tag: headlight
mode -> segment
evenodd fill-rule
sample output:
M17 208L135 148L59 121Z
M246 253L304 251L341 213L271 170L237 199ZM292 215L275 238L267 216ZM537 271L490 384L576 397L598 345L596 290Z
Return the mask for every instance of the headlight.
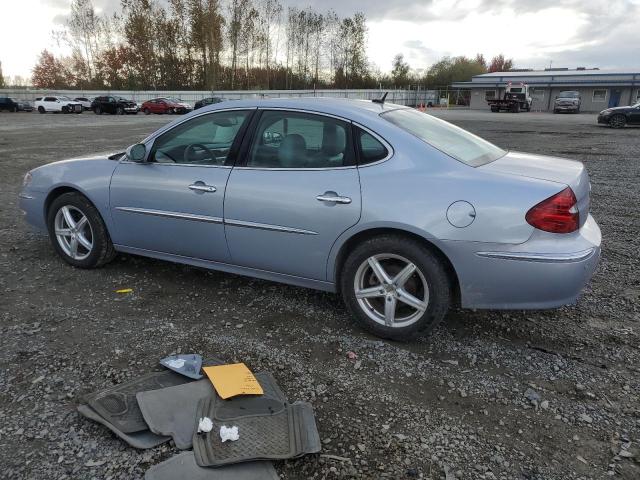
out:
M24 177L23 180L23 187L25 187L29 185L31 183L32 179L32 174L31 172L27 172Z
M579 103L579 101L577 100L573 100L573 104L576 105L580 104Z

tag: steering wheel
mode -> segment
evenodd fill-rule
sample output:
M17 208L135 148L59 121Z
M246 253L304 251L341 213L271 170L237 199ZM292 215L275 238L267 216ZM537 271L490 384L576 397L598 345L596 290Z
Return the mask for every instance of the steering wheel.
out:
M197 147L207 152L212 160L217 159L211 149L206 146L202 144L194 143L187 146L184 151L184 163L191 163L190 154L192 150L195 154L195 148Z

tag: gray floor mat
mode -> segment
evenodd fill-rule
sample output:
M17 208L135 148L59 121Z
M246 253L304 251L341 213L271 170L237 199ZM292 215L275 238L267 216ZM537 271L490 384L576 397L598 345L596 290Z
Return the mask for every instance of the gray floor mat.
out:
M121 431L107 421L87 405L80 405L78 408L78 412L85 417L90 419L103 425L109 429L115 434L134 448L143 449L149 449L166 442L170 440L170 437L157 435L148 430L128 434Z
M191 449L193 436L197 423L196 412L199 399L216 395L213 386L209 378L185 384L151 391L139 392L136 397L144 419L152 432L161 435L171 435L178 449Z
M250 462L238 465L232 465L215 469L211 468L205 468L198 466L195 460L193 452L189 451L176 455L165 461L150 468L146 473L144 479L147 480L279 480L279 477L271 463L262 461L258 462Z
M311 404L304 402L286 403L284 408L274 414L254 414L244 415L234 418L229 417L222 419L216 416L216 397L201 399L198 405L197 418L207 416L213 420L213 430L205 434L194 434L193 447L197 464L204 467L217 466L262 459L286 459L320 451L321 446ZM238 427L239 440L233 441L221 442L219 431L222 425Z
M155 372L144 375L128 382L111 387L101 391L90 394L85 397L85 402L108 422L124 433L132 433L149 429L138 406L135 393L184 384L193 380L172 371Z
M222 407L217 409L216 415L223 420L244 415L268 414L283 410L286 399L271 374L263 372L255 375L264 390L264 394L260 396L241 396L225 402L218 398L209 378L181 385L151 391L139 392L136 396L139 407L146 423L151 431L160 435L171 435L178 449L190 449L197 424L197 407L200 399L210 397L216 397Z

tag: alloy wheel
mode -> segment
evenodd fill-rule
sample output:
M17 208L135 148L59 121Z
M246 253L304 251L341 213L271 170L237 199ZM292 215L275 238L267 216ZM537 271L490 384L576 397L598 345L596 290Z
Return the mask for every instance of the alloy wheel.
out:
M361 264L356 273L354 280L354 291L356 299L360 307L369 318L382 325L393 328L402 328L411 325L419 320L427 309L429 302L429 290L427 280L416 264L401 256L394 254L378 254L370 257Z
M57 211L54 223L56 239L61 249L70 257L75 260L84 260L90 255L93 249L93 232L90 223L84 213L77 208L71 205L65 205Z
M618 114L616 115L615 115L611 118L609 124L610 122L611 127L616 128L623 128L626 123L626 118L622 115Z

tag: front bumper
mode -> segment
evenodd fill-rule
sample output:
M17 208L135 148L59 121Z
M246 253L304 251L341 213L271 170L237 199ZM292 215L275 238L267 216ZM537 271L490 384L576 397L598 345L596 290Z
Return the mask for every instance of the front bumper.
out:
M519 245L484 244L471 242L445 242L444 248L456 271L459 280L462 306L466 308L495 309L546 309L574 303L596 270L600 256L601 233L593 217L590 216L579 231L566 235L550 234L536 230L528 241Z
M597 120L598 124L608 124L609 122L610 116L608 115L598 115Z
M559 111L578 111L579 109L579 105L554 105L554 110Z

